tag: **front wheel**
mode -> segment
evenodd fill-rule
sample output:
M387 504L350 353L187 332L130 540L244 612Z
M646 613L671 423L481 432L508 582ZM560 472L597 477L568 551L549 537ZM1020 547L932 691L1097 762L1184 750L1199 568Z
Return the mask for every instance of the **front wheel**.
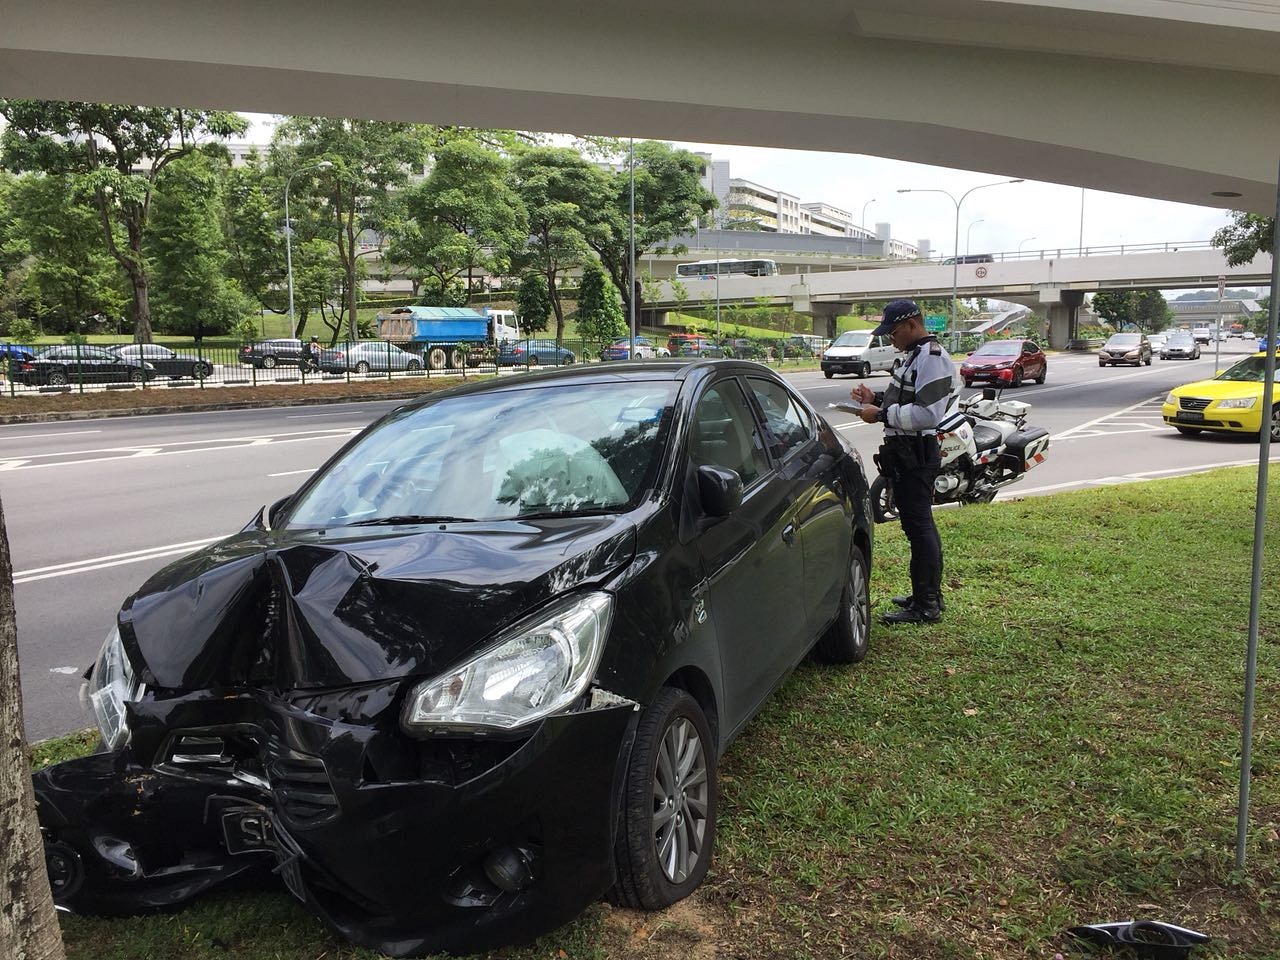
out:
M867 378L870 374L871 371L869 363L864 361L859 366L856 374L858 378L863 379Z
M832 371L824 371L824 375L826 379L832 379L834 375Z
M210 364L201 362L193 366L192 373L193 379L200 380L204 380L212 374L213 370Z
M1014 369L1011 386L1017 388L1021 387L1023 383L1023 372L1021 368Z
M407 362L406 369L409 371L417 371L421 370L421 364L417 359L412 359Z
M1099 366L1100 368L1105 367L1108 365L1103 361L1099 361Z
M859 662L865 658L869 645L870 615L869 583L865 557L858 547L854 546L844 589L841 597L839 613L835 622L815 644L814 655L820 662L843 664Z
M52 371L48 377L48 384L52 386L64 386L69 383L69 379L66 373L62 371Z
M563 357L561 361L562 364L567 365L571 364L575 362L575 356L571 353L566 353Z
M133 369L130 373L128 378L130 382L139 384L145 382L146 378L146 372L140 369Z
M705 715L696 700L683 690L664 686L640 718L627 767L615 851L616 882L609 896L617 904L649 910L662 909L688 896L703 879L710 862L716 824L717 790L715 775L715 747Z
M1035 379L1036 384L1042 385L1046 382L1047 374L1047 364Z
M271 369L277 366L277 360L275 356L268 355L262 358L262 366L267 369Z
M877 476L870 489L874 520L879 523L897 519L898 515L892 489L883 476Z
M528 358L528 366L538 366L540 362L538 356L531 354Z
M354 368L354 372L361 375L368 374L371 368L368 362L364 361L359 361Z
M1270 422L1271 439L1273 443L1280 443L1280 403L1272 407Z

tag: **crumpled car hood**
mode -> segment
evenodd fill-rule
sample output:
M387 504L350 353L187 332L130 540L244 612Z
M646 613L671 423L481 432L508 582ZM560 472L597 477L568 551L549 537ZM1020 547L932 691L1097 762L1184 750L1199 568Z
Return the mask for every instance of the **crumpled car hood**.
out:
M330 687L442 671L506 626L564 591L599 582L633 558L634 526L614 516L520 522L509 521L400 530L274 531L250 529L163 568L126 602L119 615L120 631L144 682L161 688L189 690L251 684L285 689Z

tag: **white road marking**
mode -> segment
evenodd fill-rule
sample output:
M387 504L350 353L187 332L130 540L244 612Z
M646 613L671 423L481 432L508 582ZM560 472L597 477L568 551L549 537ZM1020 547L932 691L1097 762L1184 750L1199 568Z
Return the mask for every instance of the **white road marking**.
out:
M148 548L112 555L75 561L22 571L15 571L12 581L15 585L71 575L81 574L126 564L192 552L201 547L217 541L223 537L213 537L204 539Z
M1074 427L1059 432L1054 439L1059 440L1065 439L1075 434L1081 433L1096 425L1133 411L1154 402L1160 397L1144 400L1122 409L1114 411Z
M272 478L288 476L300 474L309 474L314 472L314 468L307 468L309 469L304 469L268 474L267 476Z
M75 675L82 672L84 668L80 668L72 666L59 667L51 668L49 672L51 673L67 675Z
M1164 476L1188 475L1226 467L1243 466L1252 466L1257 464L1257 458L1246 460L1229 461L1189 466L1185 466L1113 476L1081 480L1030 488L1012 487L1008 488L1011 496L1050 492L1075 487L1081 487L1093 485L1112 485L1157 479ZM1280 462L1280 452L1270 459Z
M101 430L79 430L75 431L71 431L31 434L0 435L0 441L7 440L23 440L36 438L57 437L62 437L83 434L92 434L101 433Z

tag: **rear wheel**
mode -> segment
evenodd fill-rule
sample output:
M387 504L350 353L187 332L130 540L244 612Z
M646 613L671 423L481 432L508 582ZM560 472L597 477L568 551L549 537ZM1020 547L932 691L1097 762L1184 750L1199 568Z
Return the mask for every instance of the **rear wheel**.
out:
M49 374L48 383L53 386L63 386L69 384L69 379L66 373L62 371L54 371Z
M539 365L539 359L537 355L530 354L528 358L528 366L535 366Z
M428 365L431 370L440 370L444 369L447 362L447 355L445 349L438 347L434 347L428 352L427 359Z
M662 909L688 896L701 882L709 866L714 839L718 790L715 778L715 749L707 721L699 704L684 690L664 686L640 718L626 771L615 856L617 881L609 896L615 903L648 910Z
M465 360L465 356L463 352L456 348L449 350L449 365L451 369L460 369L464 366Z
M213 373L212 366L208 363L202 362L194 365L192 369L192 375L194 379L199 380L205 379Z
M133 383L143 383L146 379L146 372L140 369L133 369L129 375L129 381Z
M859 662L866 657L869 645L870 613L869 584L865 558L861 550L855 546L853 551L836 621L816 643L814 649L814 656L822 662L843 664Z
M1034 378L1036 383L1042 385L1046 382L1047 374L1047 363L1041 370L1038 377Z
M360 361L354 366L354 371L358 374L366 374L370 372L370 366L368 362L364 361Z
M571 353L567 353L562 357L561 363L566 365L571 364L575 362L575 356Z
M417 371L421 369L421 362L416 359L412 359L407 362L406 369L410 371Z
M269 369L276 367L277 363L276 357L271 355L262 357L262 367Z

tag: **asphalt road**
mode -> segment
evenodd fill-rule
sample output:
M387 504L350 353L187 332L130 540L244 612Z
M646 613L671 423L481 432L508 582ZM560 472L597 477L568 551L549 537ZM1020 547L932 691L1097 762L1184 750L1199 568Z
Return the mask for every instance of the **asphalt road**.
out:
M13 561L27 735L33 741L91 724L77 702L80 675L95 655L123 599L163 564L246 525L261 506L286 495L349 437L397 402L383 402L0 426L0 485ZM1151 367L1100 369L1093 354L1051 356L1047 383L1007 392L1032 405L1031 421L1054 435L1047 461L1002 493L1000 499L1172 475L1229 464L1256 464L1258 444L1244 437L1183 437L1161 423L1159 405L1171 387L1213 374L1212 352L1197 361L1155 361ZM825 405L847 396L856 378L825 379L818 371L786 375L863 454L869 470L882 431ZM1249 349L1235 340L1223 344L1223 367ZM884 373L866 381L877 390L888 381Z

